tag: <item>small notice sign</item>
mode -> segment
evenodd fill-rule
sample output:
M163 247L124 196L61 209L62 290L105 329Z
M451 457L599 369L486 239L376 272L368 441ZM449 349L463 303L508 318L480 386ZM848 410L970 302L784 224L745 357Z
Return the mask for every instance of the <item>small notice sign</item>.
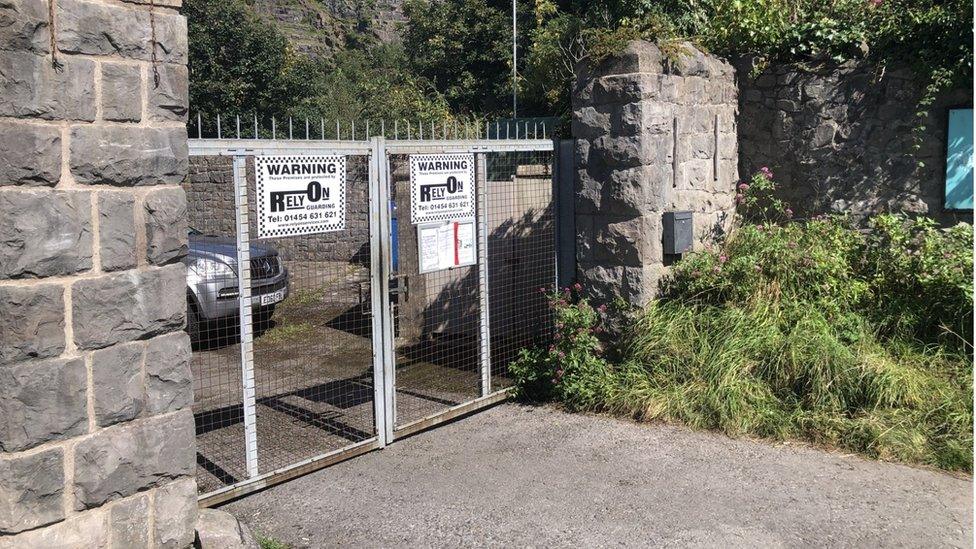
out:
M346 225L345 156L259 156L255 158L258 239L312 234L345 230Z
M475 217L474 154L433 154L431 155L410 155L411 206L411 221L415 224L453 220Z
M457 220L441 223L418 225L419 272L424 273L463 266L474 265L477 261L475 220Z

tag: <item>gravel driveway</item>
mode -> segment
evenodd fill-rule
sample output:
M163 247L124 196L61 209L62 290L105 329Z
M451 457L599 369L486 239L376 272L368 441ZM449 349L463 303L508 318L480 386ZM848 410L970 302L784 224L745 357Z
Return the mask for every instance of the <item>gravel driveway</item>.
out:
M544 546L577 547L612 546L780 547L973 546L973 480L928 470L871 461L801 446L767 444L661 425L642 425L601 417L567 414L551 409L506 404L399 442L386 448L226 505L224 509L240 516L259 532L296 547L349 546Z

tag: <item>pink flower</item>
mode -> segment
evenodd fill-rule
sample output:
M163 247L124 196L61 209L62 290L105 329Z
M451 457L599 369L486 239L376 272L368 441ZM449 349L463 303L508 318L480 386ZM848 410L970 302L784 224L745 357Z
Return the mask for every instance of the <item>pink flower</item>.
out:
M766 166L760 167L760 171L765 178L769 179L773 179L773 174L770 169Z
M719 258L718 257L720 263L724 264L727 260L728 259L726 255L720 255Z
M736 204L740 204L744 203L745 197L741 194L736 194L735 199Z
M741 183L738 185L738 189L741 191L745 191L749 189L750 188L749 184L745 183Z
M583 288L581 284L577 282L577 283L574 284L574 289L577 291L581 291Z
M565 359L566 356L564 352L560 351L557 356L560 360Z
M792 218L792 217L794 213L792 209L788 208L785 209L785 214L788 218Z
M602 304L598 307L598 311L602 313L605 312L606 312L607 308L606 304Z

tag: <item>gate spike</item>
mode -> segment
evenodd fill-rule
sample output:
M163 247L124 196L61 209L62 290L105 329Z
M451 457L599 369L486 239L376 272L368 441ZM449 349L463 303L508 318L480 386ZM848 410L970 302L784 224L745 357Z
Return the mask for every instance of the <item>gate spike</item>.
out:
M398 132L398 119L395 119L394 124L394 139L397 140L399 139Z
M222 138L221 133L221 122L220 115L218 112L217 117L217 138L220 139Z
M385 129L385 119L381 119L381 131L382 137L386 138Z
M305 120L306 140L309 140L310 138L309 120L306 116Z
M324 118L320 116L320 138L325 141L324 126Z
M258 118L255 110L253 114L254 132L254 139L259 139L259 131Z
M368 119L367 118L366 123L365 130L366 134L365 136L366 140L370 140L370 120Z
M288 118L288 130L289 128L288 135L288 139L291 140L293 139L293 127L292 118L290 115Z
M340 140L340 123L338 117L336 120L336 140Z
M355 134L356 136L355 125L355 119L351 119L351 140L355 140L356 139Z
M239 114L235 115L236 129L236 138L240 140L240 118Z
M276 120L274 116L272 116L272 140L276 140Z
M197 116L198 139L202 138L202 117L200 111L198 111Z

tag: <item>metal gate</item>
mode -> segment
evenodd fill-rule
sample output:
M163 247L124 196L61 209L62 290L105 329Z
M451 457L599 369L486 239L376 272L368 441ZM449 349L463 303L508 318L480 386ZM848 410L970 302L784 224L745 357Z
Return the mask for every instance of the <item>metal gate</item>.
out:
M190 176L186 184L190 224L190 253L188 257L188 326L193 342L194 409L197 433L197 475L202 504L212 505L383 446L408 435L504 399L511 384L506 368L521 348L543 343L550 331L544 290L554 288L557 270L552 140L536 139L389 140L375 136L365 141L226 139L192 139ZM275 155L345 157L345 229L338 232L256 239L255 158ZM476 259L470 266L421 272L417 226L411 222L410 157L429 154L474 154Z

